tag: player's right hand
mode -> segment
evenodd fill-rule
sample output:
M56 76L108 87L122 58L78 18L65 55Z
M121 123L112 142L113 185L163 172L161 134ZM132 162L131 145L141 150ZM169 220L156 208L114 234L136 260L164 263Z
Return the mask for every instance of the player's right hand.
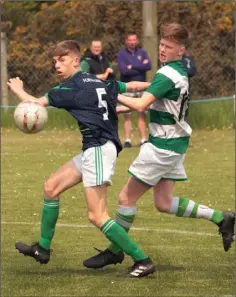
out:
M113 73L113 69L109 67L106 69L106 72L111 73Z
M23 89L23 81L18 77L14 78L10 78L8 82L7 83L7 84L13 93L17 93L18 91Z

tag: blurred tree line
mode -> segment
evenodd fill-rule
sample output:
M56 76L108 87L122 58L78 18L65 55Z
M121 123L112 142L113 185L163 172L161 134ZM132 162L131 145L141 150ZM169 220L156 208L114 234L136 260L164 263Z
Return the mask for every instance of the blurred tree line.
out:
M38 1L6 2L2 4L1 14L2 30L7 31L8 41L8 66L9 76L19 76L26 82L28 87L42 93L45 88L44 82L48 82L47 88L56 83L53 73L53 69L49 55L49 48L56 42L66 39L75 39L79 41L83 52L89 45L92 38L99 38L103 41L104 49L112 62L116 63L116 54L124 45L125 36L127 32L136 32L141 39L142 35L142 1L68 1L64 2L56 1ZM178 22L186 26L191 34L191 42L189 50L193 55L197 64L198 74L193 78L194 92L193 97L228 96L234 94L234 83L235 79L234 58L235 35L234 28L234 1L225 2L209 1L186 1L176 2L158 1L157 6L158 29L163 22Z

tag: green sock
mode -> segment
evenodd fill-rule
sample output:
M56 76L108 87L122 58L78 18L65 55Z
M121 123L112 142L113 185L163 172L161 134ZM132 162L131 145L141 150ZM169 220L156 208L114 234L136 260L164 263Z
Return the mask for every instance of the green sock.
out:
M223 212L219 210L215 210L203 205L198 204L195 202L186 198L177 197L173 197L171 206L170 213L176 214L176 216L183 217L199 218L203 218L211 221L216 224L219 224L223 219Z
M108 219L102 226L100 229L110 241L116 245L124 252L130 256L131 256L134 261L143 260L149 258L144 253L138 246L130 237L123 227L122 227L113 220L112 219Z
M42 212L41 225L41 235L39 243L40 246L45 249L50 249L51 242L53 238L55 231L55 226L58 218L59 212L59 200L44 199L44 204Z
M116 214L116 223L123 227L126 232L128 233L134 221L136 212L136 207L129 207L119 206L119 207ZM117 254L120 252L120 248L116 245L112 243L111 243L108 248L109 250L115 254Z

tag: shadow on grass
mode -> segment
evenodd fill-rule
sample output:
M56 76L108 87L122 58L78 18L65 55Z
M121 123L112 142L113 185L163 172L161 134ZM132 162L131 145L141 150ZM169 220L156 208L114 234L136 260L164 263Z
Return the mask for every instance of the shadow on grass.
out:
M176 266L169 265L165 264L167 265L157 265L157 271L161 272L168 271L182 271L186 269L184 267Z
M100 276L98 277L105 276L112 274L118 274L115 276L120 276L118 275L126 272L126 268L123 270L115 268L117 267L111 268L100 269L72 268L66 268L58 267L42 271L40 265L39 269L35 270L23 268L16 271L14 271L18 274L19 273L22 275L42 275L40 276L48 275L46 276L53 275L61 275L65 274L72 275ZM157 265L157 271L155 272L176 271L181 271L185 269L184 267L173 266L169 265ZM151 278L156 278L153 276L148 276Z

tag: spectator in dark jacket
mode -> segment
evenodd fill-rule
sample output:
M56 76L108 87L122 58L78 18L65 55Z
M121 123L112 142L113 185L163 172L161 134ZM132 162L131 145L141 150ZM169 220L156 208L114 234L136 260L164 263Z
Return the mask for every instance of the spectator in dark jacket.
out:
M80 67L82 71L90 73L96 75L97 78L105 80L111 80L115 79L115 75L113 69L112 69L109 61L108 58L102 50L103 50L102 45L102 41L97 39L93 39L90 45L90 49L87 49L87 50L84 55L81 59L80 63Z
M146 72L151 69L151 62L145 50L140 47L137 36L134 32L127 35L125 43L126 47L122 50L118 52L117 59L118 64L120 71L120 80L124 82L137 81L146 82ZM131 121L131 113L125 113L124 116L124 136L125 140L124 147L131 147L131 130L132 126ZM138 113L138 127L140 138L140 144L146 143L146 128L145 113ZM126 93L125 96L136 97L140 97L140 94L136 93Z

